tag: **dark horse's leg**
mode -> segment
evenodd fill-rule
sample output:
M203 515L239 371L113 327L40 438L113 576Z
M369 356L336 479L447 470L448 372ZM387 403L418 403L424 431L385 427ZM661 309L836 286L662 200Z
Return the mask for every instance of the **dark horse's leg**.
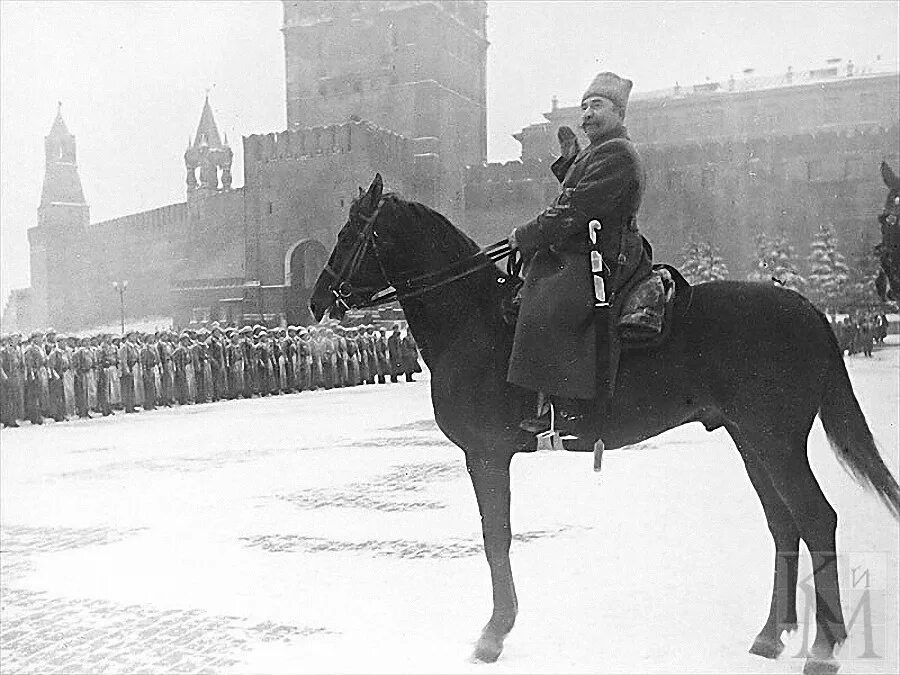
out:
M835 646L845 640L847 634L840 602L837 565L836 540L837 515L822 491L809 465L806 449L806 433L795 432L782 435L746 433L747 437L758 454L775 489L782 498L811 554L815 601L816 635L804 668L806 675L818 675L837 672L838 664L833 655Z
M735 425L728 425L728 429L744 461L750 480L761 502L776 549L772 596L769 614L767 620L750 648L751 653L771 659L777 658L785 648L781 636L784 630L792 631L797 628L796 598L800 533L785 503L775 489L756 451Z
M466 452L466 465L472 481L481 517L485 552L490 568L493 592L493 611L477 642L472 657L474 661L495 662L502 651L504 639L514 625L517 612L517 602L509 557L511 538L510 513L510 476L509 471L511 455L485 455Z

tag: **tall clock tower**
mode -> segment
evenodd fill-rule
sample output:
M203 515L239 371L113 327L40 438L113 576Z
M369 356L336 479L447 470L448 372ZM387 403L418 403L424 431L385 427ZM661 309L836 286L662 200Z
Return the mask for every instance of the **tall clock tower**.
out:
M486 27L487 5L483 0L342 2L283 0L287 117L289 129L346 122L350 117L364 119L415 140L417 197L453 219L463 217L463 167L486 160Z

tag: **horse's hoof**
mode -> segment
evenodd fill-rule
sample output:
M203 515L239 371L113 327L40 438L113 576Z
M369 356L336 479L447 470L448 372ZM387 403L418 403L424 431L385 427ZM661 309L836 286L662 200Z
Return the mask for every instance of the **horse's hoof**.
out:
M769 659L777 659L783 651L785 646L781 639L777 637L758 635L749 649L749 653Z
M807 659L803 669L803 675L834 675L839 671L840 665L838 661L832 657L824 658L810 656Z
M476 643L471 659L472 663L493 663L497 661L503 649L503 641L494 637L481 636Z

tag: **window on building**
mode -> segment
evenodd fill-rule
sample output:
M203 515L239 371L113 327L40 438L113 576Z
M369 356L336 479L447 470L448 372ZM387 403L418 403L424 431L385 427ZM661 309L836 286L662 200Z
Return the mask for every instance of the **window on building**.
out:
M859 99L859 116L862 121L873 121L878 119L879 98L877 92L863 92Z
M666 183L667 189L671 189L670 190L679 188L682 184L682 177L681 172L676 169L669 169L666 174Z
M865 178L865 164L862 158L856 157L850 157L845 160L844 173L844 178L850 180L857 180Z
M741 127L740 131L745 133L755 129L758 123L758 114L755 106L744 106L740 112L740 123Z
M770 131L777 131L784 130L787 125L786 113L784 108L779 105L773 105L766 108L765 113L765 128Z
M793 158L782 160L784 180L793 181L803 181L808 180L808 169L804 160L800 157L793 157Z
M825 124L833 124L841 121L841 102L839 97L835 95L827 95L825 98L823 108L823 120Z
M665 141L670 140L671 128L671 121L664 112L662 115L655 116L653 119L653 128L651 132L651 135L654 140Z
M820 115L821 113L820 106L813 101L803 101L794 106L795 122L796 126L802 129L807 129L817 127L820 123Z
M722 109L710 110L706 116L706 123L710 134L715 135L719 135L724 133L724 113Z
M198 307L196 308L192 308L191 313L193 323L201 323L210 321L210 307Z
M811 182L816 182L824 179L823 165L820 160L812 160L807 162L807 180Z

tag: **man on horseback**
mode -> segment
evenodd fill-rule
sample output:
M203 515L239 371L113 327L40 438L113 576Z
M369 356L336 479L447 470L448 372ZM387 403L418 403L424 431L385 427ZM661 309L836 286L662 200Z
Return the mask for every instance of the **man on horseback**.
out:
M558 198L532 221L514 229L509 238L511 247L521 252L526 271L507 381L522 387L552 397L559 431L573 432L593 406L598 393L598 332L608 330L609 312L599 308L607 308L615 293L631 280L649 274L652 254L639 232L635 220L644 188L644 170L623 123L632 82L607 71L597 75L583 96L581 125L591 143L581 151L574 133L568 126L558 130L562 156L550 167L564 188ZM549 428L549 411L521 423L522 428L536 433ZM632 316L622 316L622 321L648 324L647 315L637 312ZM650 316L650 325L659 318Z

